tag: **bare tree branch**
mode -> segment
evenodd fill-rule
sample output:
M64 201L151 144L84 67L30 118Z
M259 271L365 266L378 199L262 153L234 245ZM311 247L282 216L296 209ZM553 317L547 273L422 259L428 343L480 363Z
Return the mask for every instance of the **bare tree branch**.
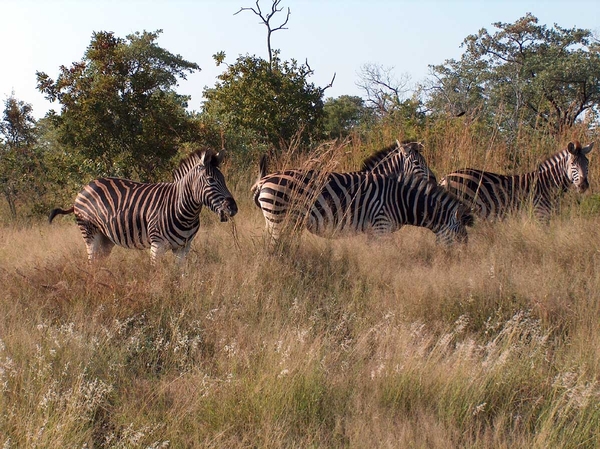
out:
M235 15L243 11L250 11L256 15L261 19L261 23L267 27L267 46L269 57L269 64L272 66L273 55L271 43L271 37L273 32L287 29L286 26L289 20L291 12L290 8L288 6L286 17L282 24L273 28L270 22L275 14L282 11L284 9L278 7L282 0L272 0L271 12L264 15L259 4L259 0L255 1L256 8L252 7L243 7L234 14Z
M402 75L401 80L397 80L393 74L394 67L386 68L377 64L364 64L361 68L359 75L360 81L355 84L366 93L366 102L369 104L381 114L386 114L394 107L401 103L404 97L410 90L408 86L409 78L408 74Z

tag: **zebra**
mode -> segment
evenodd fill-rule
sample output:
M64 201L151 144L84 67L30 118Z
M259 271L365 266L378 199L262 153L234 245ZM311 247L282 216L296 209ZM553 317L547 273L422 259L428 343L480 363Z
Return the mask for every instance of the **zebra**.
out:
M438 243L449 245L455 242L467 243L466 226L472 226L473 220L469 208L444 189L422 177L414 175L402 176L365 172L340 173L311 170L287 170L266 175L267 169L266 156L260 161L260 178L253 187L255 204L261 209L272 242L276 242L286 227L291 225L293 229L305 228L313 234L328 238L357 233L367 233L377 235L395 232L404 224L428 228L435 233Z
M436 184L436 177L430 169L421 152L423 148L423 144L416 142L409 142L401 144L397 139L395 144L387 147L370 156L363 161L360 171L367 172L378 173L388 175L401 174L421 176Z
M593 142L584 148L578 141L568 143L567 148L553 155L542 162L536 170L524 174L508 176L469 168L460 170L447 175L440 181L440 185L446 188L470 206L478 217L488 220L501 219L525 206L528 200L532 200L536 218L541 222L548 222L555 208L558 197L572 186L580 192L585 192L588 188L588 160L586 156L593 148Z
M190 250L191 243L199 228L199 217L202 206L206 206L218 215L222 223L237 213L237 205L226 185L224 177L219 169L224 153L210 150L197 150L182 160L173 173L174 182L144 183L118 178L101 178L92 181L79 192L72 207L66 210L55 208L49 215L49 223L58 215L74 213L86 246L89 262L108 256L115 244L126 248L145 249L150 248L152 265L159 257L171 248L178 261L182 261Z

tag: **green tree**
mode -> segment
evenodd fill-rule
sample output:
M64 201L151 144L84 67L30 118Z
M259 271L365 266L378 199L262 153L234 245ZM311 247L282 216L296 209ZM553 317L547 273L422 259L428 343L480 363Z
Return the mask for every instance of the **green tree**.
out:
M299 64L294 60L281 62L276 53L272 62L253 56L240 56L234 64L228 65L226 71L218 76L216 87L203 90L205 99L203 112L210 121L218 123L225 132L239 132L246 133L260 143L266 144L281 150L287 148L293 139L299 138L302 143L306 143L321 134L323 115L323 90L308 81L312 71L306 64ZM224 54L214 55L218 65L223 61Z
M328 138L342 138L347 136L372 116L371 110L365 106L364 100L360 97L356 96L343 95L336 98L329 98L325 100L324 107L325 120L324 125L324 130Z
M14 93L3 103L5 105L0 123L0 190L8 205L12 219L17 218L17 199L21 196L35 193L37 189L36 179L40 172L39 167L39 156L34 145L36 141L36 122L33 116L33 110L31 105L15 98Z
M127 177L137 176L146 180L155 179L157 171L168 166L180 143L193 138L193 127L191 118L186 111L188 96L177 94L174 89L179 79L186 79L186 75L200 69L197 64L188 61L158 46L155 42L162 31L136 33L123 39L117 37L111 32L95 32L82 60L69 67L61 66L56 82L43 72L37 72L37 88L51 101L57 101L62 105L60 114L52 116L59 135L59 142L71 151L80 153L86 162L84 169L92 175L115 175Z
M438 112L444 103L451 112L471 112L473 107L479 108L494 119L504 129L514 133L521 122L533 127L545 126L554 134L562 133L573 125L583 112L592 108L600 102L600 46L594 41L592 31L578 28L563 28L557 25L551 28L538 24L538 19L530 13L513 23L493 23L498 30L491 34L485 29L467 37L463 43L465 51L460 61L450 60L439 66L432 66L434 80L428 105Z
M443 65L435 66L430 66L431 75L434 79L422 88L428 97L426 104L429 111L435 115L443 114L444 115L455 116L464 115L468 110L471 116L481 112L481 108L485 105L486 99L484 95L486 83L485 78L487 67L487 62L478 60L472 60L464 56L461 61L451 60L446 60Z
M205 100L202 120L204 128L214 131L218 129L222 135L226 135L228 147L233 143L237 151L243 151L251 146L256 148L257 144L284 151L293 143L306 144L322 137L323 117L323 95L326 89L332 85L335 75L329 85L323 88L318 87L308 80L314 72L307 63L299 64L296 60L284 61L279 57L281 51L272 49L272 36L275 31L284 30L290 16L289 7L285 18L280 25L274 26L272 22L275 15L284 10L279 6L282 0L272 0L270 12L263 12L257 0L254 7L240 9L236 14L248 10L258 17L267 30L267 41L268 61L260 57L247 55L238 57L235 63L230 65L225 62L226 53L220 52L213 56L218 66L225 64L227 68L219 77L215 87L204 89Z

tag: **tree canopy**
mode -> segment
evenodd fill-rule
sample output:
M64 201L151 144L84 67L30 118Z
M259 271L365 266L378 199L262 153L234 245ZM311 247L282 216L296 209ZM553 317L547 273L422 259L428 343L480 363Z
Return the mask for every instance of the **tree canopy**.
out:
M563 28L557 25L551 28L539 24L536 17L529 13L514 23L493 23L497 31L492 34L483 28L476 34L468 36L463 43L465 51L460 60L447 60L444 64L431 67L434 80L431 87L428 105L434 111L444 110L452 114L484 112L506 130L513 130L522 123L534 127L545 126L557 135L571 127L582 114L600 102L600 46L594 40L591 31L578 28Z
M325 118L324 127L325 132L328 138L342 138L348 136L351 132L356 131L359 126L370 118L373 114L372 110L366 106L364 100L358 96L343 95L336 98L329 98L325 100L324 107Z
M17 199L20 195L35 192L34 182L38 173L39 159L34 146L36 139L36 122L32 113L32 106L15 98L14 94L6 99L0 123L0 192L4 197L9 207L10 214L13 219L17 217L17 209L16 205Z
M37 72L38 89L51 101L58 101L61 105L61 115L53 114L53 118L59 134L59 141L71 151L79 153L90 167L90 171L96 176L104 174L128 177L137 176L147 180L152 180L157 169L163 168L176 153L178 144L190 138L193 127L191 119L186 110L189 97L175 93L178 80L199 69L198 65L173 54L157 45L156 41L162 30L154 32L136 32L123 39L115 36L112 32L95 32L82 60L73 64L69 67L61 66L56 81L43 72Z
M206 118L218 123L223 129L237 132L250 131L257 142L268 144L277 149L285 149L291 141L299 136L301 141L306 142L320 134L323 117L323 90L307 80L313 72L306 64L298 64L296 60L280 61L276 51L275 58L270 62L256 56L241 56L220 75L215 87L204 89L205 102L203 112ZM218 65L223 62L224 54L214 55Z

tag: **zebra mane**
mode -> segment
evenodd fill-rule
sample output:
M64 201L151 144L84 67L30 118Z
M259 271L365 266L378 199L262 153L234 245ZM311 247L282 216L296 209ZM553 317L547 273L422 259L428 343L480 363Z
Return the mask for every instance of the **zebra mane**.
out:
M378 151L372 155L363 160L361 168L361 171L371 170L370 169L375 166L381 161L388 157L391 153L398 150L399 146L395 143Z
M207 163L217 168L221 161L220 153L217 153L209 149L204 150L197 150L190 154L180 161L179 166L173 170L173 181L179 181L194 168L199 165L206 165Z
M395 143L378 151L372 155L363 160L361 168L361 171L365 171L373 169L376 166L382 161L389 157L394 153L400 150L400 148L410 145L410 149L419 152L421 144L417 142L402 142L402 145L397 141Z

